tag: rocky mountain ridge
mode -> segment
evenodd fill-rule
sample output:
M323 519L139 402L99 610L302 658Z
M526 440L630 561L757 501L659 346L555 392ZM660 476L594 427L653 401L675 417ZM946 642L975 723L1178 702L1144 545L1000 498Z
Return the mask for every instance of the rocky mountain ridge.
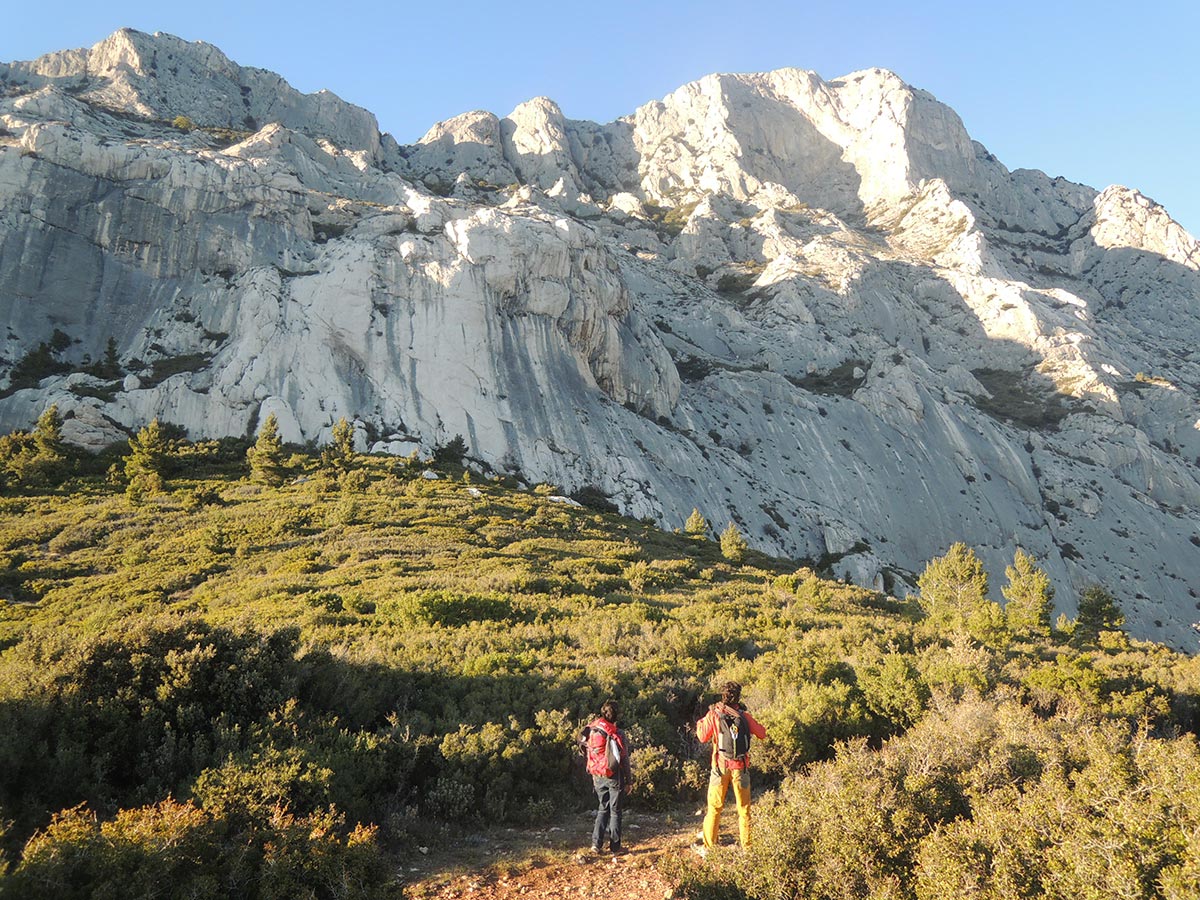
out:
M755 547L827 563L861 583L899 588L954 539L977 546L997 576L1018 544L1041 558L1060 587L1100 580L1121 598L1134 632L1186 646L1200 596L1200 355L1200 245L1155 202L1119 185L1100 192L1034 171L1010 171L968 136L955 112L891 73L872 69L829 82L802 70L706 77L607 125L567 119L550 99L534 98L503 118L478 110L439 123L411 147L380 134L372 115L327 93L300 95L275 74L235 65L211 45L122 30L94 47L0 66L0 293L9 386L0 402L0 427L26 427L49 402L58 402L73 441L99 446L159 415L200 435L246 435L273 411L287 440L323 440L340 415L354 419L363 446L404 454L463 434L478 465L606 494L626 512L676 528L695 505L713 522L737 521ZM1059 607L1070 614L1075 598L1060 589ZM111 338L116 366L103 367Z

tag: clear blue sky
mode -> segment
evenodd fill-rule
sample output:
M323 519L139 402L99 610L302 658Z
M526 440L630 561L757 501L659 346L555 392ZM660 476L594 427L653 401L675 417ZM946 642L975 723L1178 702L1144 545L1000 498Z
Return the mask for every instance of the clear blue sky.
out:
M185 3L68 0L56 3L13 2L1 17L0 60L29 59L51 50L92 45L123 25L213 43L238 63L272 69L304 92L327 88L377 114L381 127L402 142L415 141L435 121L479 107L502 115L527 98L547 94L571 117L608 121L711 71L756 71L791 65L813 70L828 80L870 66L886 67L955 108L972 134L1010 168L1036 168L1099 188L1115 182L1136 188L1161 203L1194 234L1200 235L1200 2L1180 0L1142 3L1048 0L981 4L954 2L819 4L804 2L627 2L430 2L268 3L197 0Z

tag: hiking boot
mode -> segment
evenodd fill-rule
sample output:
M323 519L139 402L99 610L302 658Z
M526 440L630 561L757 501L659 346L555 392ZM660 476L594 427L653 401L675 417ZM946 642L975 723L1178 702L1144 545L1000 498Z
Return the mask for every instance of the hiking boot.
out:
M610 851L614 856L618 855L622 855L627 852L624 847L620 844L610 845Z

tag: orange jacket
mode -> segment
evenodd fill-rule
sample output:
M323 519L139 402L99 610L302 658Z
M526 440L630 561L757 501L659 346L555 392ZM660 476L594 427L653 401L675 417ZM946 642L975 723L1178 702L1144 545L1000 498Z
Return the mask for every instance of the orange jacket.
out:
M697 722L696 729L697 736L701 743L712 743L712 771L721 771L721 762L718 745L719 728L717 718L718 714L728 712L739 712L746 721L752 735L760 740L766 738L766 729L743 708L735 710L719 702L711 706L707 714ZM724 769L741 769L749 767L749 753L744 760L729 760L724 763Z

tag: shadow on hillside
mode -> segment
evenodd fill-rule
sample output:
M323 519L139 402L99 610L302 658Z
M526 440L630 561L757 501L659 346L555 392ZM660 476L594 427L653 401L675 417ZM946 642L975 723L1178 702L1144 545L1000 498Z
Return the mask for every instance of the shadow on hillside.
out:
M742 151L741 163L745 170L760 181L781 184L806 204L832 212L847 221L865 222L865 210L859 197L861 178L853 165L843 159L843 149L821 133L811 121L792 105L765 94L757 93L752 101L735 101L731 96L728 101L733 110L731 130L740 140ZM740 109L753 109L756 118L745 122L738 122ZM769 133L761 126L765 120L775 127ZM759 144L767 145L769 153L759 149Z
M250 804L275 796L303 811L332 802L354 819L384 823L398 808L432 808L451 819L497 809L520 821L526 805L586 795L582 769L574 750L577 731L611 694L620 697L627 718L660 743L689 728L700 689L686 672L650 684L634 670L617 673L613 684L601 684L596 667L574 664L570 646L555 644L553 652L524 654L448 649L445 659L414 664L348 660L337 648L302 646L294 629L256 636L196 624L164 631L137 628L129 646L114 638L87 645L48 682L31 669L39 653L33 648L9 659L6 673L25 693L0 699L0 805L16 824L3 838L13 852L56 811L85 802L102 816L174 796L185 800L197 787L202 771L246 795ZM475 786L475 801L462 809L439 781ZM382 647L364 646L361 652L388 652Z
M672 729L688 725L698 695L689 670L663 675L662 682L643 696L634 671L617 675L617 686L606 686L574 661L570 646L555 645L552 650L532 650L527 654L482 651L464 660L449 649L440 669L430 664L409 668L374 662L352 662L327 649L310 650L297 661L301 671L296 693L306 707L337 716L341 726L372 730L386 727L391 719L403 723L415 733L442 733L454 731L463 723L508 722L511 716L528 725L543 710L565 710L570 719L582 721L594 715L602 701L614 692L626 697L631 716L653 716Z
M1091 409L1084 402L1060 389L1053 379L1036 370L1042 359L1034 350L1016 341L990 336L976 313L951 282L922 267L895 260L868 263L858 280L853 300L860 318L877 323L878 330L868 335L861 351L852 350L842 362L815 373L784 373L798 387L812 393L850 397L886 372L871 370L871 362L890 346L898 352L892 356L896 366L904 363L904 354L920 359L939 372L956 365L968 369L985 390L972 398L978 409L1007 424L1029 430L1056 430L1066 415ZM812 294L831 304L846 304L846 297L825 293ZM890 291L895 285L916 286L910 294ZM819 320L841 310L814 310ZM861 377L851 377L851 365L865 371ZM797 274L796 279L806 281L809 277Z

